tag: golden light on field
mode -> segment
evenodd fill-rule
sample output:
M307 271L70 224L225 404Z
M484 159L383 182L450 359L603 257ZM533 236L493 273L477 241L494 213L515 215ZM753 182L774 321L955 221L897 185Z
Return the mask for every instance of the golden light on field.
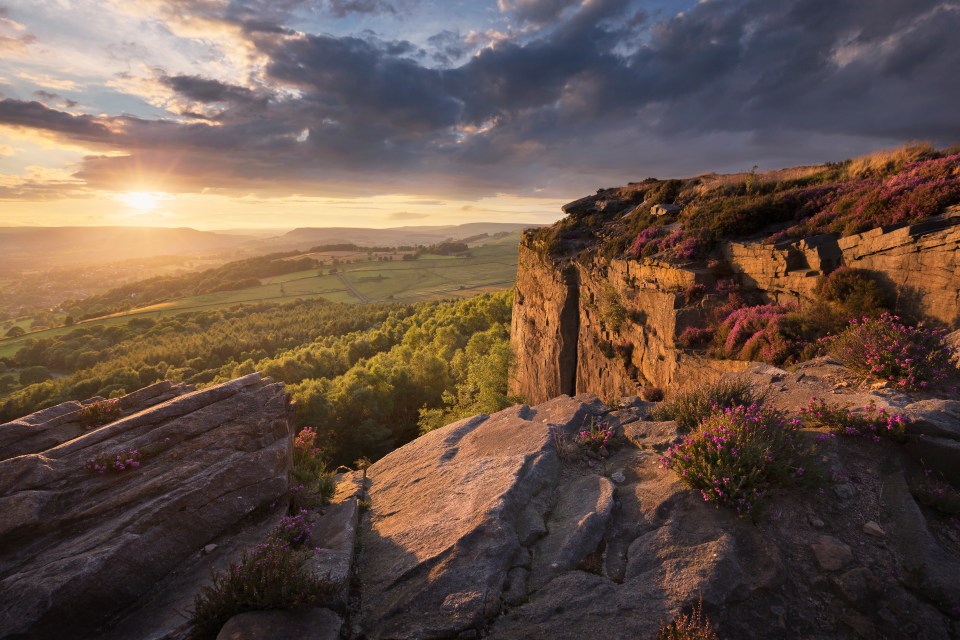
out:
M153 192L128 192L117 196L117 200L125 204L139 213L148 213L156 210L164 199L166 199L166 194Z

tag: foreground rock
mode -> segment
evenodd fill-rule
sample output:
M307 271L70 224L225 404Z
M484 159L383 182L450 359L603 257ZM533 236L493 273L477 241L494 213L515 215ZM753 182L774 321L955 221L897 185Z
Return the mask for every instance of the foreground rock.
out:
M917 504L905 480L918 469L900 443L862 439L835 440L825 452L824 469L837 477L823 488L778 493L757 524L710 506L659 465L660 453L680 436L673 422L644 422L641 412L612 411L587 394L475 417L432 432L385 457L368 469L370 509L361 525L357 614L353 616L351 638L416 639L467 637L557 639L654 637L660 625L701 601L724 638L952 638L960 631L960 541L947 520ZM793 411L816 394L841 405L883 396L853 388L847 395L832 394L840 368L822 360L792 372L756 367L746 375L768 389L773 403ZM602 417L616 424L622 435L617 451L604 462L574 454L564 445L589 419Z
M185 623L183 602L192 600L198 573L207 579L211 561L229 562L225 553L238 547L230 541L255 512L286 494L291 457L290 405L281 385L255 374L212 388L155 402L161 394L144 394L142 411L128 405L125 417L48 449L0 461L0 637L48 638L53 637L166 637ZM139 468L101 475L84 468L92 458L138 449L144 455ZM123 618L122 612L142 600L152 602L147 628ZM261 518L250 540L260 541L273 522ZM57 412L49 410L32 424L48 425ZM162 580L180 587L173 594L157 590ZM102 629L115 614L120 620L114 632ZM201 549L212 542L212 555L203 562ZM0 427L22 429L29 419ZM181 608L171 612L173 602Z

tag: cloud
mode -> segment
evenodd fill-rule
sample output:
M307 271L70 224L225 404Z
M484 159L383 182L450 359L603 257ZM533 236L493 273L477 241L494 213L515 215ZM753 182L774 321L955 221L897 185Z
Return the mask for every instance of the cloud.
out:
M53 102L59 99L60 95L55 93L49 92L45 90L36 90L33 95L47 102Z
M396 14L397 10L392 4L383 0L328 0L326 4L329 12L335 16L341 18L354 13L359 14L384 13Z
M400 221L405 220L410 220L421 219L430 217L429 214L404 211L402 212L394 212L387 215L387 219Z
M287 26L303 2L194 2L163 0L170 11L176 6L187 17L230 28L259 63L245 80L155 70L140 78L117 79L114 88L139 95L169 113L164 118L65 113L36 102L0 100L0 124L43 130L113 152L86 157L75 176L93 188L124 188L138 175L165 181L171 189L232 193L328 195L414 194L424 197L476 197L500 192L574 195L606 183L643 177L835 159L909 139L930 139L941 145L960 141L960 124L953 107L960 102L960 83L953 81L960 57L953 40L960 27L960 4L933 0L890 0L869 6L857 0L713 0L697 3L681 14L646 14L631 0L541 1L501 0L500 8L528 24L522 30L498 32L443 30L420 43L365 32L353 35L320 34ZM338 4L342 10L392 12L376 3Z
M50 108L36 101L26 102L13 99L2 99L0 103L0 125L32 129L63 135L72 140L94 142L104 142L109 140L113 134L107 126L90 115L74 115Z
M580 3L580 0L498 0L498 6L501 12L512 14L522 20L537 23L544 23L554 21L567 9Z

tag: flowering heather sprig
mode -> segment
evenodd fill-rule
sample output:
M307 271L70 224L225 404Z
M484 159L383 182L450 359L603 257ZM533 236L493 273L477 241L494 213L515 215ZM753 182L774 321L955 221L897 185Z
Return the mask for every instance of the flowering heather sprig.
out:
M807 407L801 408L801 413L804 421L812 426L825 426L831 428L835 434L849 436L867 436L879 441L880 436L896 436L904 433L908 420L901 414L889 414L886 409L880 408L872 401L859 412L851 411L850 405L839 407L831 407L821 399L811 398Z
M297 435L294 441L294 447L297 453L310 458L317 458L320 454L320 449L315 446L317 435L314 429L309 426L304 426Z
M102 454L90 460L86 463L85 468L91 472L99 475L103 475L109 473L118 473L139 468L142 461L142 455L139 450L134 449L130 450L124 450L108 454Z
M312 537L312 531L311 524L309 520L309 512L305 509L301 509L296 515L283 517L281 521L274 530L272 535L275 539L284 541L292 547L296 547L305 545L309 543Z
M787 421L781 412L756 404L713 411L704 419L698 429L670 448L660 460L663 467L675 471L684 483L699 491L705 501L734 508L740 516L753 515L764 496L776 485L796 484L806 478L812 465L810 446L798 432L800 425L798 420Z
M603 458L608 454L608 448L613 437L615 431L613 427L604 422L598 422L591 418L590 425L579 432L577 436L577 443L587 447L599 453Z
M895 386L904 389L925 389L942 381L951 367L952 349L944 342L945 330L928 329L921 323L914 327L904 324L898 316L885 312L876 318L865 317L851 321L848 327L836 337L827 340L831 354L851 369L888 381Z

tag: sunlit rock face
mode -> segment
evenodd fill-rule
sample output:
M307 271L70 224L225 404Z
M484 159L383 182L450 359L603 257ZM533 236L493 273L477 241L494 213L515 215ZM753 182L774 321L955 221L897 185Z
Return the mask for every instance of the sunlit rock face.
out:
M536 404L562 393L595 393L606 399L637 393L644 386L666 387L715 377L721 373L742 369L746 363L710 359L682 347L678 340L688 327L702 326L719 297L712 293L718 280L716 271L701 264L673 264L655 259L609 259L581 253L587 244L573 242L567 255L553 253L531 233L521 243L511 338L516 360L510 382L510 392ZM803 306L818 304L814 291L820 276L842 265L872 272L894 295L899 313L932 319L952 328L960 325L960 209L954 207L943 215L892 230L881 228L842 238L826 235L775 244L755 240L721 243L718 250L723 269L742 289L770 302L793 303ZM567 205L572 212L597 211L597 201L609 208L609 196L594 196ZM688 292L699 288L706 293L691 300Z

